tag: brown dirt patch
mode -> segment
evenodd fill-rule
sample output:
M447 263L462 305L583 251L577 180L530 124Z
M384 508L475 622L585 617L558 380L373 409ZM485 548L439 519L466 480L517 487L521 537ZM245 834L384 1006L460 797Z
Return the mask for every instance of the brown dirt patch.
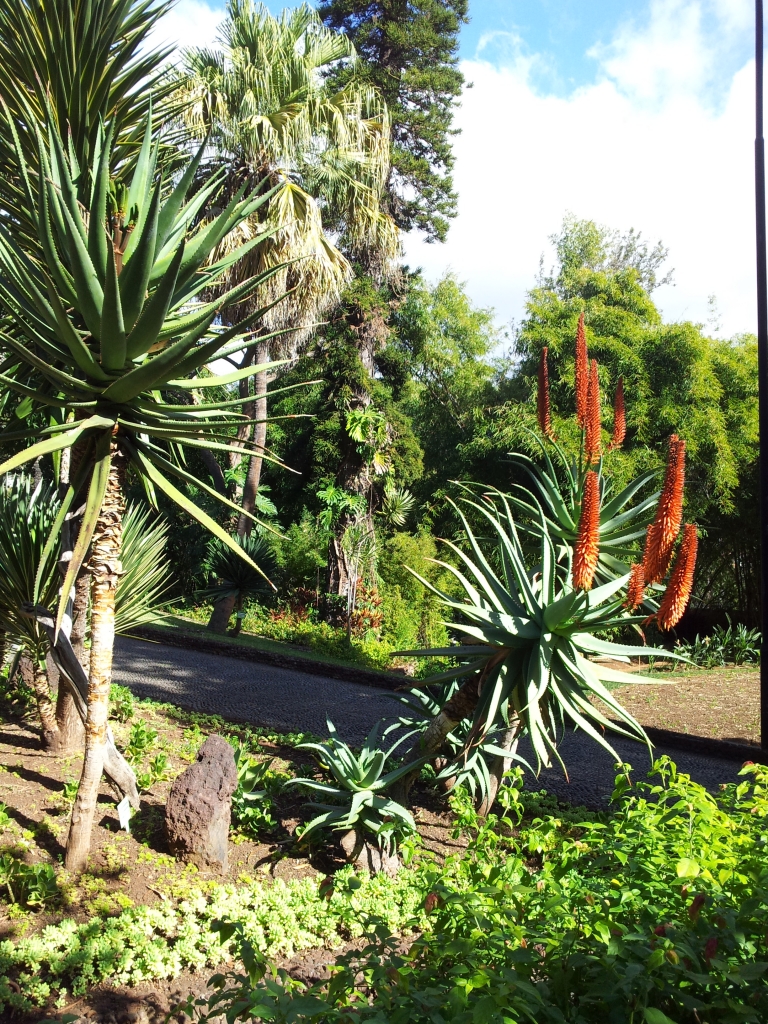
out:
M619 702L631 712L643 726L659 728L695 736L755 744L760 743L760 668L753 666L727 666L708 670L700 669L658 673L653 681L643 684L619 686L612 692ZM627 669L617 663L616 668Z

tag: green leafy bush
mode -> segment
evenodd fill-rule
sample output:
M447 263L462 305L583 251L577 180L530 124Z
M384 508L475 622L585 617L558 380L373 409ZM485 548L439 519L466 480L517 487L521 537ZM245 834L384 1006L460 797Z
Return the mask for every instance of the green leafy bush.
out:
M197 1011L205 1020L229 1010L229 1020L246 1020L253 1007L259 1017L281 1023L296 1019L397 1024L565 1024L724 1024L737 1021L757 1024L768 1019L766 916L768 912L768 768L746 764L742 781L713 797L663 758L654 765L654 781L631 786L627 774L618 775L611 813L538 817L542 798L521 793L518 773L502 791L504 815L480 820L462 789L454 799L460 826L470 839L466 853L425 874L430 889L423 904L430 926L408 947L381 928L369 948L340 956L329 981L308 987L277 971L268 976L253 960L251 975L216 978L217 994Z
M135 712L136 706L136 701L132 692L129 688L115 684L111 684L110 689L110 711L111 717L121 722L127 722L131 720Z
M687 657L696 665L707 668L721 667L730 662L737 665L759 663L762 638L759 629L749 629L741 622L735 628L728 617L728 627L716 626L710 636L702 638L698 634L693 641L679 643L676 649Z
M28 864L9 853L0 856L0 889L4 889L10 902L36 908L57 900L60 895L56 872L52 865L42 863Z
M249 755L247 748L239 743L234 746L236 767L238 774L238 785L232 798L232 820L238 831L253 838L258 838L266 831L272 830L278 823L272 812L274 808L274 798L287 776L271 769L272 760L260 761Z

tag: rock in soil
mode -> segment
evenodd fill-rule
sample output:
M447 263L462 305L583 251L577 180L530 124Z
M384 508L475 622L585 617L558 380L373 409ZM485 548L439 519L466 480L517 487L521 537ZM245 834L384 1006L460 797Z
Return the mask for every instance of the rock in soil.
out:
M175 857L202 867L220 871L227 871L228 836L231 818L231 799L238 782L233 750L229 743L219 735L210 735L200 749L195 762L175 780L167 801L165 819L169 849Z

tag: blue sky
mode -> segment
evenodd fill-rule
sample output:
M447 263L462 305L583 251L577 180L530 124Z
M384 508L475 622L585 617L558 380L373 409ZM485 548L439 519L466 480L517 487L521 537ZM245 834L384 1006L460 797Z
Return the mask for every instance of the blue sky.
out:
M493 307L500 325L520 320L542 256L548 268L553 255L549 240L568 212L624 231L633 226L652 242L661 239L668 246L677 284L659 289L654 295L667 319L692 319L725 336L754 329L754 268L752 0L475 0L461 38L462 70L473 87L465 92L454 123L461 132L454 141L459 210L445 245L428 245L414 235L403 239L405 258L433 280L450 271L466 283L471 297L480 305ZM210 45L223 8L220 0L181 0L160 34L183 45ZM277 13L284 5L270 0L269 7Z

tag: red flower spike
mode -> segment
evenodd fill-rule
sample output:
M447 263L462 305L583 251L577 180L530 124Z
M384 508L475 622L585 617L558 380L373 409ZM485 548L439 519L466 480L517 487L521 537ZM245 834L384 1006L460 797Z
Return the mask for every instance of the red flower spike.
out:
M713 937L707 941L704 950L704 959L706 962L708 967L711 966L711 961L717 952L718 944L717 938Z
M612 439L610 445L610 449L613 450L620 448L626 436L626 416L624 396L623 377L620 377L618 382L614 400L614 414Z
M588 470L584 482L577 538L574 547L573 576L573 586L577 589L587 590L591 589L599 555L600 505L599 480L596 471Z
M547 358L548 354L548 348L544 347L541 352L538 375L537 410L539 427L544 436L551 439L554 437L551 421L548 370Z
M697 919L706 900L705 895L700 893L695 896L694 899L688 909L688 913L691 920L695 922Z
M643 567L642 563L633 563L631 566L631 572L627 590L627 595L624 604L630 611L634 611L642 602L644 598L645 588L645 581Z
M582 429L586 428L587 414L587 398L589 369L588 362L588 355L584 322L584 313L582 312L579 317L575 347L575 391L577 420Z
M591 464L599 460L601 453L601 426L599 381L597 360L591 360L587 393L587 415L585 433L585 453L587 462Z
M654 520L648 527L643 560L646 583L649 584L660 581L665 576L670 564L674 543L679 533L682 522L685 472L685 442L676 435L671 435L669 443L668 462L665 477Z
M697 528L695 524L686 524L683 537L672 574L661 602L657 615L657 620L661 629L668 630L674 627L680 620L688 604L693 587L694 575L698 543Z

